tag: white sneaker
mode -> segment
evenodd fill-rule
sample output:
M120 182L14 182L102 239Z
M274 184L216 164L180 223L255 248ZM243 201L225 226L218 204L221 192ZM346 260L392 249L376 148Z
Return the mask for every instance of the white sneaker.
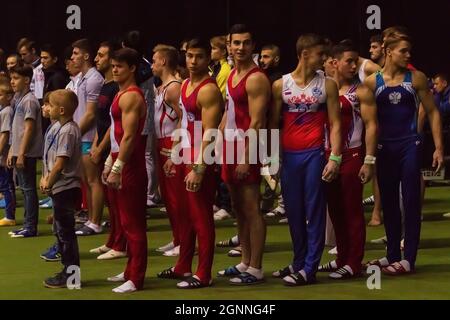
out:
M126 281L124 276L124 272L121 273L115 276L109 277L108 276L107 281L114 282L124 282Z
M111 250L107 252L102 254L97 257L98 260L110 260L115 259L122 258L127 256L127 253L125 252Z
M171 250L175 247L173 241L163 246L156 249L157 252L165 252L169 250Z
M113 289L112 291L116 293L129 293L137 291L137 289L134 284L131 280L129 280L120 286Z
M167 212L167 211L166 207L162 207L158 210L161 212Z
M332 248L332 249L328 251L328 254L332 255L336 255L338 254L337 247L336 247Z
M281 224L288 224L288 218L282 218L284 219L280 219L279 222Z
M170 257L174 257L179 256L180 252L180 246L178 246L170 250L165 251L163 254L165 256Z
M450 212L448 213L443 214L443 217L446 218L450 218Z
M273 210L267 213L266 216L267 217L272 217L281 216L285 214L285 210L284 207L278 206Z
M232 217L228 212L228 211L224 209L221 209L214 213L214 219L215 221L219 221L231 218Z
M102 246L92 249L88 252L96 254L102 254L107 252L111 250L112 249L106 246L107 245L102 245Z

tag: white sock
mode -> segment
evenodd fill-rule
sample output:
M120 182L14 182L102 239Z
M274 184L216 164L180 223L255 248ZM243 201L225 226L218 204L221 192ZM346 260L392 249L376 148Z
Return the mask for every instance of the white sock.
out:
M102 231L102 227L98 225L91 222L88 226L89 228L93 229L96 233L100 233Z
M409 272L411 269L409 261L405 260L401 260L399 263L402 265L405 270Z
M299 275L302 275L306 282L307 281L308 281L306 272L303 270L302 269L299 273L301 274Z
M131 280L129 280L120 286L113 289L112 291L116 293L128 293L136 291L137 289L134 284Z
M231 239L231 240L234 245L238 245L239 243L239 239L237 234L235 237L234 235Z
M344 267L343 265L343 268L350 272L351 275L355 274L354 273L352 269L349 265L345 265Z
M388 266L390 264L387 258L386 257L382 257L384 258L379 259L381 266L382 267Z
M333 268L337 268L338 267L336 261L337 260L334 260L330 262L330 264L332 267Z
M259 280L264 278L264 276L262 268L260 269L255 268L250 266L246 271L248 273L254 276Z
M89 219L84 225L89 227L92 223Z
M249 266L241 262L241 264L240 262L237 266L236 264L236 267L241 273L247 271L249 267Z

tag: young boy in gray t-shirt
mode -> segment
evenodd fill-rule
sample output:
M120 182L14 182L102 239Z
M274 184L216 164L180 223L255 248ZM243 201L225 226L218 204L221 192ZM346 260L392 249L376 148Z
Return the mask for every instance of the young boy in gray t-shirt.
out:
M77 239L75 233L75 217L76 205L81 196L80 184L81 180L81 133L79 127L73 120L73 114L79 102L74 92L67 90L56 90L50 94L50 118L56 121L46 135L45 140L43 161L44 165L40 186L41 191L52 197L54 214L54 231L56 235L62 258L63 270L54 276L46 279L43 284L49 288L60 288L68 286L67 280L76 267L80 267L80 262Z

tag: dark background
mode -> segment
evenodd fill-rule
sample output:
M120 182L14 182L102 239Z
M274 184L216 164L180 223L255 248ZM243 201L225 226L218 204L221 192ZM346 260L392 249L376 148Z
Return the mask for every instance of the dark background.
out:
M87 37L95 43L121 35L129 30L136 29L141 31L145 46L142 51L149 57L153 46L158 43L165 43L176 45L184 38L194 36L208 37L219 34L226 34L229 26L235 23L245 23L254 29L258 48L263 44L272 43L278 44L282 51L282 70L287 71L293 69L296 63L295 42L298 36L305 32L314 32L324 34L334 41L350 38L359 44L362 56L368 57L369 36L379 31L367 30L366 21L369 16L365 11L370 4L378 4L381 9L381 29L394 25L403 25L408 28L414 40L413 55L413 65L430 75L442 70L447 71L450 67L447 59L450 54L450 0L415 1L399 0L388 1L349 0L335 1L313 0L276 0L268 1L216 0L163 1L109 0L70 1L66 0L17 0L2 2L0 14L0 46L9 52L13 51L18 39L25 36L36 40L38 44L51 43L62 49L78 38ZM81 7L81 30L67 30L66 25L67 18L66 9L71 3Z

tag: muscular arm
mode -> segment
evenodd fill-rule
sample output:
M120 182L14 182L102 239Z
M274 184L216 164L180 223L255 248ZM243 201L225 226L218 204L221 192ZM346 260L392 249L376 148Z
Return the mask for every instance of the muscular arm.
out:
M119 151L118 159L126 163L128 162L134 147L133 143L138 132L139 122L142 116L143 110L141 107L142 102L142 98L138 94L134 92L126 92L120 99L119 104L122 114L122 126L124 133L120 144Z
M179 102L181 93L181 85L177 83L172 83L167 89L165 97L165 101L173 108L177 115L177 124L176 129L181 129L182 112L179 106Z
M341 120L340 113L339 94L337 86L335 82L330 79L326 79L327 108L328 114L328 118L330 125L330 136L331 150L334 155L340 155L342 147L341 134Z
M79 125L81 133L82 136L92 128L95 124L95 114L97 106L97 102L87 102L86 107L86 111L81 120Z
M200 105L202 117L203 137L201 151L199 154L199 158L197 163L205 163L203 153L206 147L212 142L210 137L205 137L209 129L217 129L219 125L220 121L220 116L223 109L223 101L221 93L219 89L214 85L208 84L199 91L197 103Z
M255 73L248 77L246 85L246 89L248 97L250 122L249 130L255 130L258 137L259 134L259 130L266 127L266 115L267 109L269 105L271 93L270 83L266 76L261 73ZM249 145L247 142L245 153L245 163L248 164L250 159L249 154Z
M361 108L361 116L365 126L365 140L366 154L374 156L376 151L377 139L377 108L374 96L370 89L364 85L360 85L357 90L357 95L359 99Z
M280 121L282 105L282 79L279 79L274 82L272 86L272 106L269 111L268 128L271 129L279 129L280 125Z

